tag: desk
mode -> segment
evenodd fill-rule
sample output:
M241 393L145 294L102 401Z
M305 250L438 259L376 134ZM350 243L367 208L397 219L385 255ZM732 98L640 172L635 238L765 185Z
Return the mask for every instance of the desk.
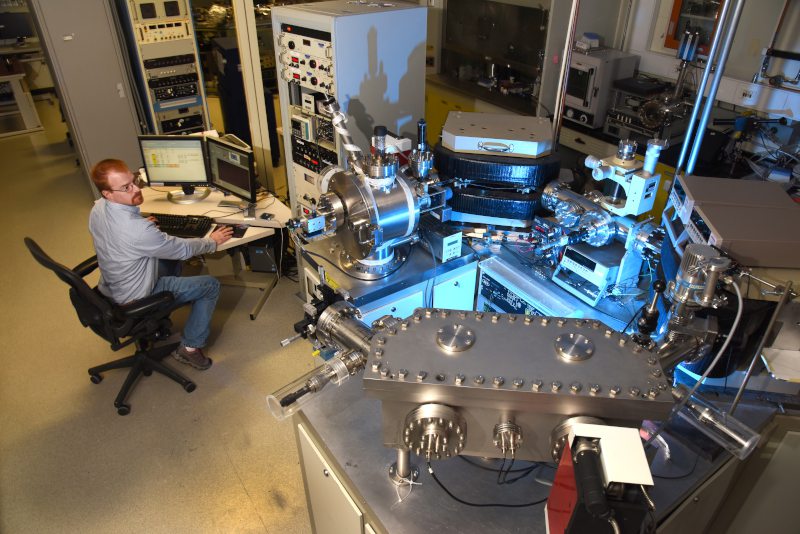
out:
M256 219L245 219L243 212L235 208L218 206L220 200L228 200L222 193L214 191L205 199L191 204L177 204L166 199L167 188L148 188L142 190L144 201L140 208L143 213L160 213L178 215L204 215L212 218L218 223L247 225L248 227L244 236L240 238L232 238L218 247L218 251L230 250L262 238L272 236L275 232L275 228L283 228L291 215L290 209L272 196L257 202ZM269 283L259 283L244 279L241 259L231 255L234 274L228 277L218 277L222 284L260 289L263 293L249 315L254 320L267 300L278 281L277 273ZM274 217L269 220L260 218L263 213L269 213Z
M23 86L22 82L25 76L24 72L21 65L18 61L13 61L9 64L4 61L0 61L0 84L9 84L16 109L5 111L0 111L0 117L20 115L22 120L22 128L11 128L10 131L0 131L0 137L40 131L43 129L30 94Z

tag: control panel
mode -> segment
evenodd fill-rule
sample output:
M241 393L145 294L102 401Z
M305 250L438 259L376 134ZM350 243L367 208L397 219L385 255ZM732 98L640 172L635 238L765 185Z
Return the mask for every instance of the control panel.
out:
M541 315L548 316L582 317L586 314L564 297L563 292L538 275L531 278L529 269L524 269L506 262L504 258L494 257L483 261L479 265L478 293L475 307L477 311L523 314L537 316Z
M123 21L129 23L126 32L129 39L129 48L139 61L133 64L139 68L137 74L145 98L150 126L153 133L162 134L185 134L198 132L208 129L208 116L198 53L188 0L161 0L157 1L133 0L125 3L128 18L122 17Z
M590 113L574 108L567 106L565 106L564 116L569 119L582 124L588 125L594 123L594 115Z
M606 296L608 288L616 279L620 264L625 253L624 246L618 243L614 243L603 247L593 247L584 243L580 243L566 247L564 254L552 276L551 280L591 306L596 306L600 300Z
M281 76L285 81L294 82L305 88L322 91L326 94L335 95L335 89L333 75L331 33L287 24L282 24L278 42L279 47L278 56Z
M319 186L322 180L321 172L327 167L338 164L336 138L331 119L319 104L329 95L335 95L331 33L301 26L283 23L280 27L280 33L277 37L278 70L282 79L290 88L289 109L290 113L289 124L292 162L295 191L298 203L307 210L313 209L320 194Z
M426 41L427 8L408 2L354 2L350 0L331 0L326 2L274 6L271 11L277 83L280 100L284 148L287 161L286 171L291 207L295 213L311 214L332 173L324 172L330 165L346 169L348 163L342 143L322 103L327 97L334 97L346 119L345 125L354 145L368 150L374 125L383 125L405 138L416 133L416 121L424 115L424 54L417 53Z

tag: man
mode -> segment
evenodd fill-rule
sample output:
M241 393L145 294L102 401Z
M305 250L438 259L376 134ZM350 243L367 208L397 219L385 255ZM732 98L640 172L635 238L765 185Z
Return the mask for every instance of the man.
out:
M166 275L165 268L168 260L185 260L197 255L216 251L217 247L231 238L231 227L217 228L206 238L183 239L167 235L158 229L153 219L141 217L139 206L143 201L143 196L137 179L124 162L114 159L106 159L96 164L91 171L91 178L102 196L94 205L90 215L89 229L93 238L101 275L99 290L118 304L124 304L161 291L171 291L178 303L192 303L192 309L183 331L181 344L173 354L174 359L200 370L208 369L213 363L203 352L210 330L210 322L219 293L219 281L210 276L181 277Z

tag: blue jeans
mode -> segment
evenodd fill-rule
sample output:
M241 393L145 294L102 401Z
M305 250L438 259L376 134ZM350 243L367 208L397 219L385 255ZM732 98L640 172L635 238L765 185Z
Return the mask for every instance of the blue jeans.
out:
M190 314L183 330L182 339L182 345L197 348L204 347L210 332L210 322L219 295L220 283L216 278L206 275L189 277L169 276L162 276L157 282L153 292L166 291L173 293L177 303L192 303Z

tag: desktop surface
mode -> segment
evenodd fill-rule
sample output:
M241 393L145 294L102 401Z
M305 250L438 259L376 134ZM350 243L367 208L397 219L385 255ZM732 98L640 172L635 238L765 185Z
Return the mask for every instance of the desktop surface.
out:
M175 204L167 199L168 188L157 188L147 187L142 190L144 202L140 207L142 213L159 213L179 215L207 216L213 219L217 223L265 228L282 228L291 216L291 210L281 202L271 195L256 202L255 218L246 220L244 210L237 207L219 206L220 201L228 201L234 198L217 191L212 191L208 197L200 201L189 204Z
M244 227L244 234L240 229L234 231L242 234L240 238L235 236L218 247L218 251L228 250L274 234L274 229L284 227L291 214L291 210L275 198L271 196L258 202L254 219L246 219L243 209L219 206L220 201L231 199L218 191L212 191L208 197L200 201L190 204L176 204L167 199L167 189L146 187L142 191L144 202L140 205L140 209L143 214L162 214L192 216L204 216L213 219L215 223ZM213 230L213 226L205 235L207 237Z

